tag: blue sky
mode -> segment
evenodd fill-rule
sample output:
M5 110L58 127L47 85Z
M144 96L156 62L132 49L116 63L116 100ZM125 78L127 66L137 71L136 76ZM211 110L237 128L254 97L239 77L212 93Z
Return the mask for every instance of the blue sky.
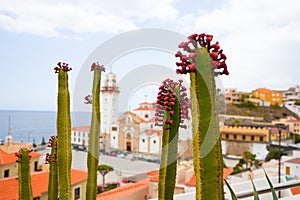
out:
M77 77L83 63L93 50L107 40L125 32L141 28L156 28L172 30L184 35L206 32L214 35L214 41L219 41L227 56L230 75L222 78L223 86L227 88L236 88L240 90L247 91L260 87L282 90L299 83L300 71L298 58L300 54L300 2L296 0L288 0L284 1L274 0L261 1L257 0L227 0L223 1L203 0L199 1L169 0L132 0L120 1L112 0L108 1L98 0L77 1L65 0L18 0L0 0L0 78L1 82L0 91L0 110L56 110L57 77L54 73L53 68L57 61L65 61L74 67L70 74L70 83L71 95L74 90ZM112 65L112 70L119 76L118 68L121 63L125 67L131 65L130 59L124 58L123 63L119 61ZM140 90L139 98L144 98L145 91ZM148 95L148 100L153 100L154 96ZM163 62L169 63L166 55Z

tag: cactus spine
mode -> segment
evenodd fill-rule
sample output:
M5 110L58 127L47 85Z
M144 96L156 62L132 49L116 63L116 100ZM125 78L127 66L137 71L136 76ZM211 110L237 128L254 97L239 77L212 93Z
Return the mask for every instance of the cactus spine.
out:
M85 99L88 101L85 103L92 103L92 113L91 126L89 136L88 155L87 159L88 175L86 193L86 199L94 200L96 199L97 191L97 171L99 159L99 154L100 148L99 144L100 126L100 95L101 75L101 71L105 71L104 67L97 64L93 63L91 67L91 71L94 71L93 88L92 92L93 94L92 99L91 101L88 95Z
M18 157L17 163L18 161L18 174L19 194L19 199L26 200L31 200L32 198L32 188L31 184L30 167L30 159L29 152L27 148L21 148L17 154L16 152L16 156Z
M219 130L218 115L216 105L216 95L215 76L223 74L229 75L225 61L226 57L219 48L220 48L218 42L212 45L210 43L213 37L212 35L204 34L194 34L188 37L189 41L180 43L179 47L189 54L184 56L179 50L175 56L180 57L180 61L175 64L181 68L176 71L182 74L190 73L191 89L193 142L194 160L194 169L196 177L196 199L212 199L216 200L224 199L223 186L223 177L221 143L219 136Z
M178 132L179 127L187 128L185 127L187 126L181 125L183 119L187 118L187 111L186 113L188 102L185 91L187 89L181 86L182 79L178 83L168 79L163 82L163 83L158 94L157 101L157 109L156 113L157 119L156 125L160 125L163 126L162 146L161 161L159 175L159 183L158 198L161 200L172 200L173 198L174 191L176 179L177 161Z
M48 200L57 200L58 196L58 174L57 155L57 147L58 137L56 136L51 136L51 138L49 140L48 146L51 147L51 152L49 155L47 152L46 157L46 163L50 165L49 168L50 168L49 173L48 193Z
M59 194L59 198L62 200L71 200L72 196L71 185L71 164L72 160L71 141L71 130L70 107L70 99L68 87L68 73L66 73L72 69L68 67L68 64L59 62L55 68L55 73L58 73L58 92L57 105L58 103L57 112L57 133L59 140L57 143L57 156L58 172Z

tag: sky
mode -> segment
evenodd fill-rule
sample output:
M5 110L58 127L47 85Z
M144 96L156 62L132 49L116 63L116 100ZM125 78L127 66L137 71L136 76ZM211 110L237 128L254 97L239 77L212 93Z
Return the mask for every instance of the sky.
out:
M107 1L101 0L0 0L0 78L1 82L0 91L0 110L56 110L57 80L53 68L58 61L67 61L73 68L69 75L71 97L76 91L76 83L83 65L92 52L103 43L127 32L145 28L166 29L187 36L193 33L209 33L214 35L214 41L219 41L220 45L227 57L227 64L230 75L221 78L224 88L236 88L241 91L250 91L260 87L264 87L276 90L284 90L294 85L299 85L300 69L298 58L300 54L300 0L267 0L263 1L257 0L200 0L196 1L188 0L131 0L121 1L111 0ZM126 74L126 70L132 70L132 66L140 66L151 63L151 55L157 65L160 60L163 65L173 65L174 57L169 53L162 53L158 50L152 52L142 50L124 55L119 59L110 63L109 70L117 74L117 78L121 79ZM132 106L134 99L138 102L144 100L153 101L155 97L148 85L132 92L128 106ZM157 87L158 83L153 83L152 87Z

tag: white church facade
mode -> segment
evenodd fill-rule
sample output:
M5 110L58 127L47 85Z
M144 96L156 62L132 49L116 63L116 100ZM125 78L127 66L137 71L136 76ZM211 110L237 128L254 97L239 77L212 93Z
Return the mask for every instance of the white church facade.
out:
M101 149L108 151L119 150L137 153L154 154L159 154L161 149L161 145L162 127L154 126L155 122L155 116L156 104L154 103L144 102L140 103L139 107L131 111L127 111L118 118L118 104L120 91L117 82L116 75L112 73L107 73L101 90L101 131L99 140ZM89 126L83 126L79 127L72 127L71 140L73 146L82 148L82 147L86 148L88 144Z

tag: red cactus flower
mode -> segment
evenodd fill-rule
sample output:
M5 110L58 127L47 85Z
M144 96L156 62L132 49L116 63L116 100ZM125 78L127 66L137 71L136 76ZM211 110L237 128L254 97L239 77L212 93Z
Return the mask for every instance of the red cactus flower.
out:
M159 126L163 126L163 124L169 124L169 125L173 124L173 122L172 118L168 120L163 120L164 115L166 110L170 114L168 115L173 116L174 114L174 108L175 102L178 98L180 105L181 109L186 111L180 113L181 119L186 119L188 115L187 113L188 103L187 95L185 91L186 91L186 87L182 86L182 84L183 80L179 80L178 82L174 82L173 80L167 79L162 83L164 84L159 87L159 90L156 103L157 105L156 114L155 112L156 120L155 125ZM174 88L179 86L180 87L179 89L180 93L179 98L177 95L174 91Z
M105 69L103 65L99 65L98 61L97 63L93 63L91 66L91 71L95 71L93 70L97 69L101 71L105 72Z
M54 67L55 73L59 73L60 70L66 72L70 71L73 69L69 67L68 63L63 63L65 62L61 63L63 62L59 62L58 61L57 66Z
M176 73L185 74L195 72L196 68L195 58L197 57L196 50L198 48L207 48L212 60L212 67L214 67L215 71L215 75L221 75L223 74L228 75L229 73L227 69L227 66L225 62L227 58L225 54L223 54L223 50L220 47L218 42L211 44L212 38L213 40L213 35L205 34L206 33L203 33L199 34L193 34L189 36L188 37L189 41L187 42L181 42L178 47L183 49L187 54L185 55L180 51L178 51L175 55L175 57L179 57L180 58L180 62L176 62L176 65L180 68L176 69Z

